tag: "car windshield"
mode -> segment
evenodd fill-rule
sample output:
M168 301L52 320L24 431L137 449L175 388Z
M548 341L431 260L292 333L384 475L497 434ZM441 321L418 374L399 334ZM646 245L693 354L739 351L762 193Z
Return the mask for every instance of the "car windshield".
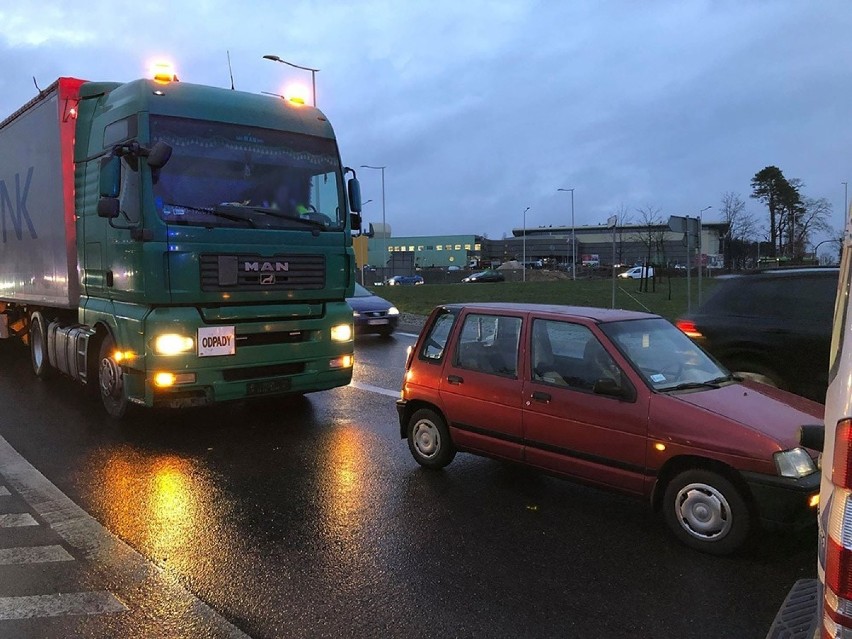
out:
M166 223L210 227L227 227L324 230L341 230L345 224L342 178L335 141L273 130L222 123L161 116L151 116L151 142L164 141L174 149L170 160L157 174L154 185L154 198L159 215Z
M683 333L669 322L661 318L622 321L602 324L600 328L612 341L651 388L660 391L666 391L717 386L733 379L728 371L722 368Z
M353 297L370 297L374 295L367 289L359 284L355 283L355 287Z

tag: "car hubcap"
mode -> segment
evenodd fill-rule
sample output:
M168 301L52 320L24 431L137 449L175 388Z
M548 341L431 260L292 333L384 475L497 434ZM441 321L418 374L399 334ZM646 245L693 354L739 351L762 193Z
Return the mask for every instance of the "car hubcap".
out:
M440 446L440 435L436 427L433 423L426 421L420 421L415 426L413 430L413 440L416 450L424 457L431 457L435 455Z
M732 524L732 519L729 505L724 496L717 490L711 486L696 483L687 485L678 492L675 505L678 520L685 531L694 537L703 540L715 540L725 536L730 531Z

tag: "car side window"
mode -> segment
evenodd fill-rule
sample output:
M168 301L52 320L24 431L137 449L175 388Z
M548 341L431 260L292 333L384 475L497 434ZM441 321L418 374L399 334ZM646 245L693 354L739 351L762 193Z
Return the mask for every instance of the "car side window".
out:
M511 377L517 377L518 352L521 323L521 318L486 314L470 314L465 317L460 333L453 364L459 368Z
M620 369L591 330L582 325L569 322L537 319L533 321L531 337L532 380L554 385L569 387L578 390L591 391L600 378L621 379Z
M443 357L448 338L456 318L455 314L448 312L437 317L430 328L421 348L419 355L420 358L425 360L440 361Z

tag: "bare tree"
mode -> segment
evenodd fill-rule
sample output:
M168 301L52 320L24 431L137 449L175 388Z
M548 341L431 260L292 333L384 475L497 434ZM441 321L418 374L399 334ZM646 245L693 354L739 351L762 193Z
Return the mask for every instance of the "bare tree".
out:
M800 212L796 219L794 241L793 240L794 256L801 258L805 252L805 247L811 240L814 233L830 235L836 234L830 223L832 212L832 204L825 198L804 198Z
M616 245L617 259L618 263L624 263L625 227L632 223L631 222L630 213L623 203L614 211L614 215L617 217L616 228Z
M756 230L756 223L753 215L745 210L745 203L738 193L726 192L722 195L720 212L724 221L727 225L727 231L724 238L724 252L725 268L740 268L744 266L747 255L746 245L748 240L754 237Z
M660 209L651 205L647 205L636 210L637 216L637 225L642 228L634 233L633 240L641 244L646 255L645 266L651 265L660 255L664 256L662 249L664 245L665 227L662 227L663 223ZM647 280L643 278L640 282L640 290L648 291Z

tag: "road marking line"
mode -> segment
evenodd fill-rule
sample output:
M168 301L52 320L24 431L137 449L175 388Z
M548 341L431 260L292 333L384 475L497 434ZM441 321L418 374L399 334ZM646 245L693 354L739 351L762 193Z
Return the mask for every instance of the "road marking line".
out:
M12 620L39 617L53 617L67 615L88 615L125 612L129 609L109 592L83 592L81 593L66 593L50 595L7 597L0 597L0 620Z
M54 545L48 546L18 547L0 549L0 565L59 562L66 561L74 561L74 557L69 554L62 546Z
M8 485L72 548L79 552L78 557L91 562L103 572L108 571L113 575L114 580L130 592L153 592L170 600L175 610L167 619L168 624L203 624L212 636L234 639L250 639L247 635L179 583L176 576L158 567L105 528L61 491L16 451L4 438L0 436L0 474Z
M397 331L397 332L393 333L396 335L408 337L415 338L419 337L419 334L410 333Z
M395 398L400 398L400 392L387 389L360 382L352 381L349 385L355 388Z
M28 513L9 513L0 515L0 528L32 526L37 526L38 522Z
M0 486L0 496L10 496L10 491L4 486Z

